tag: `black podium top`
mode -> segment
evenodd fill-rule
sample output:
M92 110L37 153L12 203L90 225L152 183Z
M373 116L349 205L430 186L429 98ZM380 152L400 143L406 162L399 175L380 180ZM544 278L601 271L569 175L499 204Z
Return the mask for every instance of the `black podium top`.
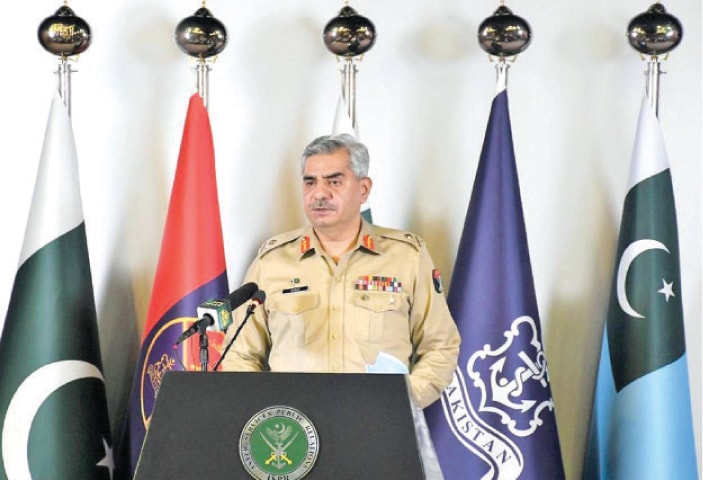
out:
M177 478L182 480L231 479L244 480L253 478L242 463L239 443L243 430L257 413L274 406L290 407L307 417L317 433L316 463L305 476L305 480L358 479L411 480L424 478L413 422L406 381L404 375L268 373L201 372L169 372L164 376L134 478L138 480L165 478ZM272 475L264 478L277 480L289 477Z

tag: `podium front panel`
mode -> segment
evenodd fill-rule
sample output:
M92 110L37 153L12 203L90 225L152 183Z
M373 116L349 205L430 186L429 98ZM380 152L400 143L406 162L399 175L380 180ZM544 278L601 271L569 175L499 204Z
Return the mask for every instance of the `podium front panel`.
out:
M316 430L319 443L316 464L303 478L312 480L353 479L415 480L424 478L417 444L406 382L404 375L386 374L337 374L202 372L169 372L164 376L134 478L138 480L173 478L184 480L229 479L244 480L252 478L240 459L239 442L243 429L257 412L275 406L283 406L298 410L308 418ZM288 479L285 475L270 475L271 480Z

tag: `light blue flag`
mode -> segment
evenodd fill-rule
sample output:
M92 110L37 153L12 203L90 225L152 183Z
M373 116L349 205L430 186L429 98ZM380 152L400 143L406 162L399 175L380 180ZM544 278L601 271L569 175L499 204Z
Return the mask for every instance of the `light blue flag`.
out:
M630 170L629 189L624 204L608 313L603 339L584 476L585 480L646 480L679 479L694 480L698 478L693 433L681 293L679 250L675 207L670 169L658 120L645 97L642 103Z

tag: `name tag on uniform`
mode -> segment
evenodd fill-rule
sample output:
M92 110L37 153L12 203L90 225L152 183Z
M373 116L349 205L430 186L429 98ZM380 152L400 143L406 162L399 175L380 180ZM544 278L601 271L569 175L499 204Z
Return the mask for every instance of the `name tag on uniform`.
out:
M282 290L282 294L287 294L301 292L306 291L310 288L307 286L296 286L298 287L294 287Z

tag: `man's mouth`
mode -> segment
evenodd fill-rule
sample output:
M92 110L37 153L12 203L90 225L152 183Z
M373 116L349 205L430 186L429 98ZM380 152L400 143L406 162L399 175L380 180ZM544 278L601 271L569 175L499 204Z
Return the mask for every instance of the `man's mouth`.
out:
M333 211L335 210L334 206L331 205L326 203L316 203L318 204L313 204L312 209L312 210L317 212L322 211L322 212L327 211Z

